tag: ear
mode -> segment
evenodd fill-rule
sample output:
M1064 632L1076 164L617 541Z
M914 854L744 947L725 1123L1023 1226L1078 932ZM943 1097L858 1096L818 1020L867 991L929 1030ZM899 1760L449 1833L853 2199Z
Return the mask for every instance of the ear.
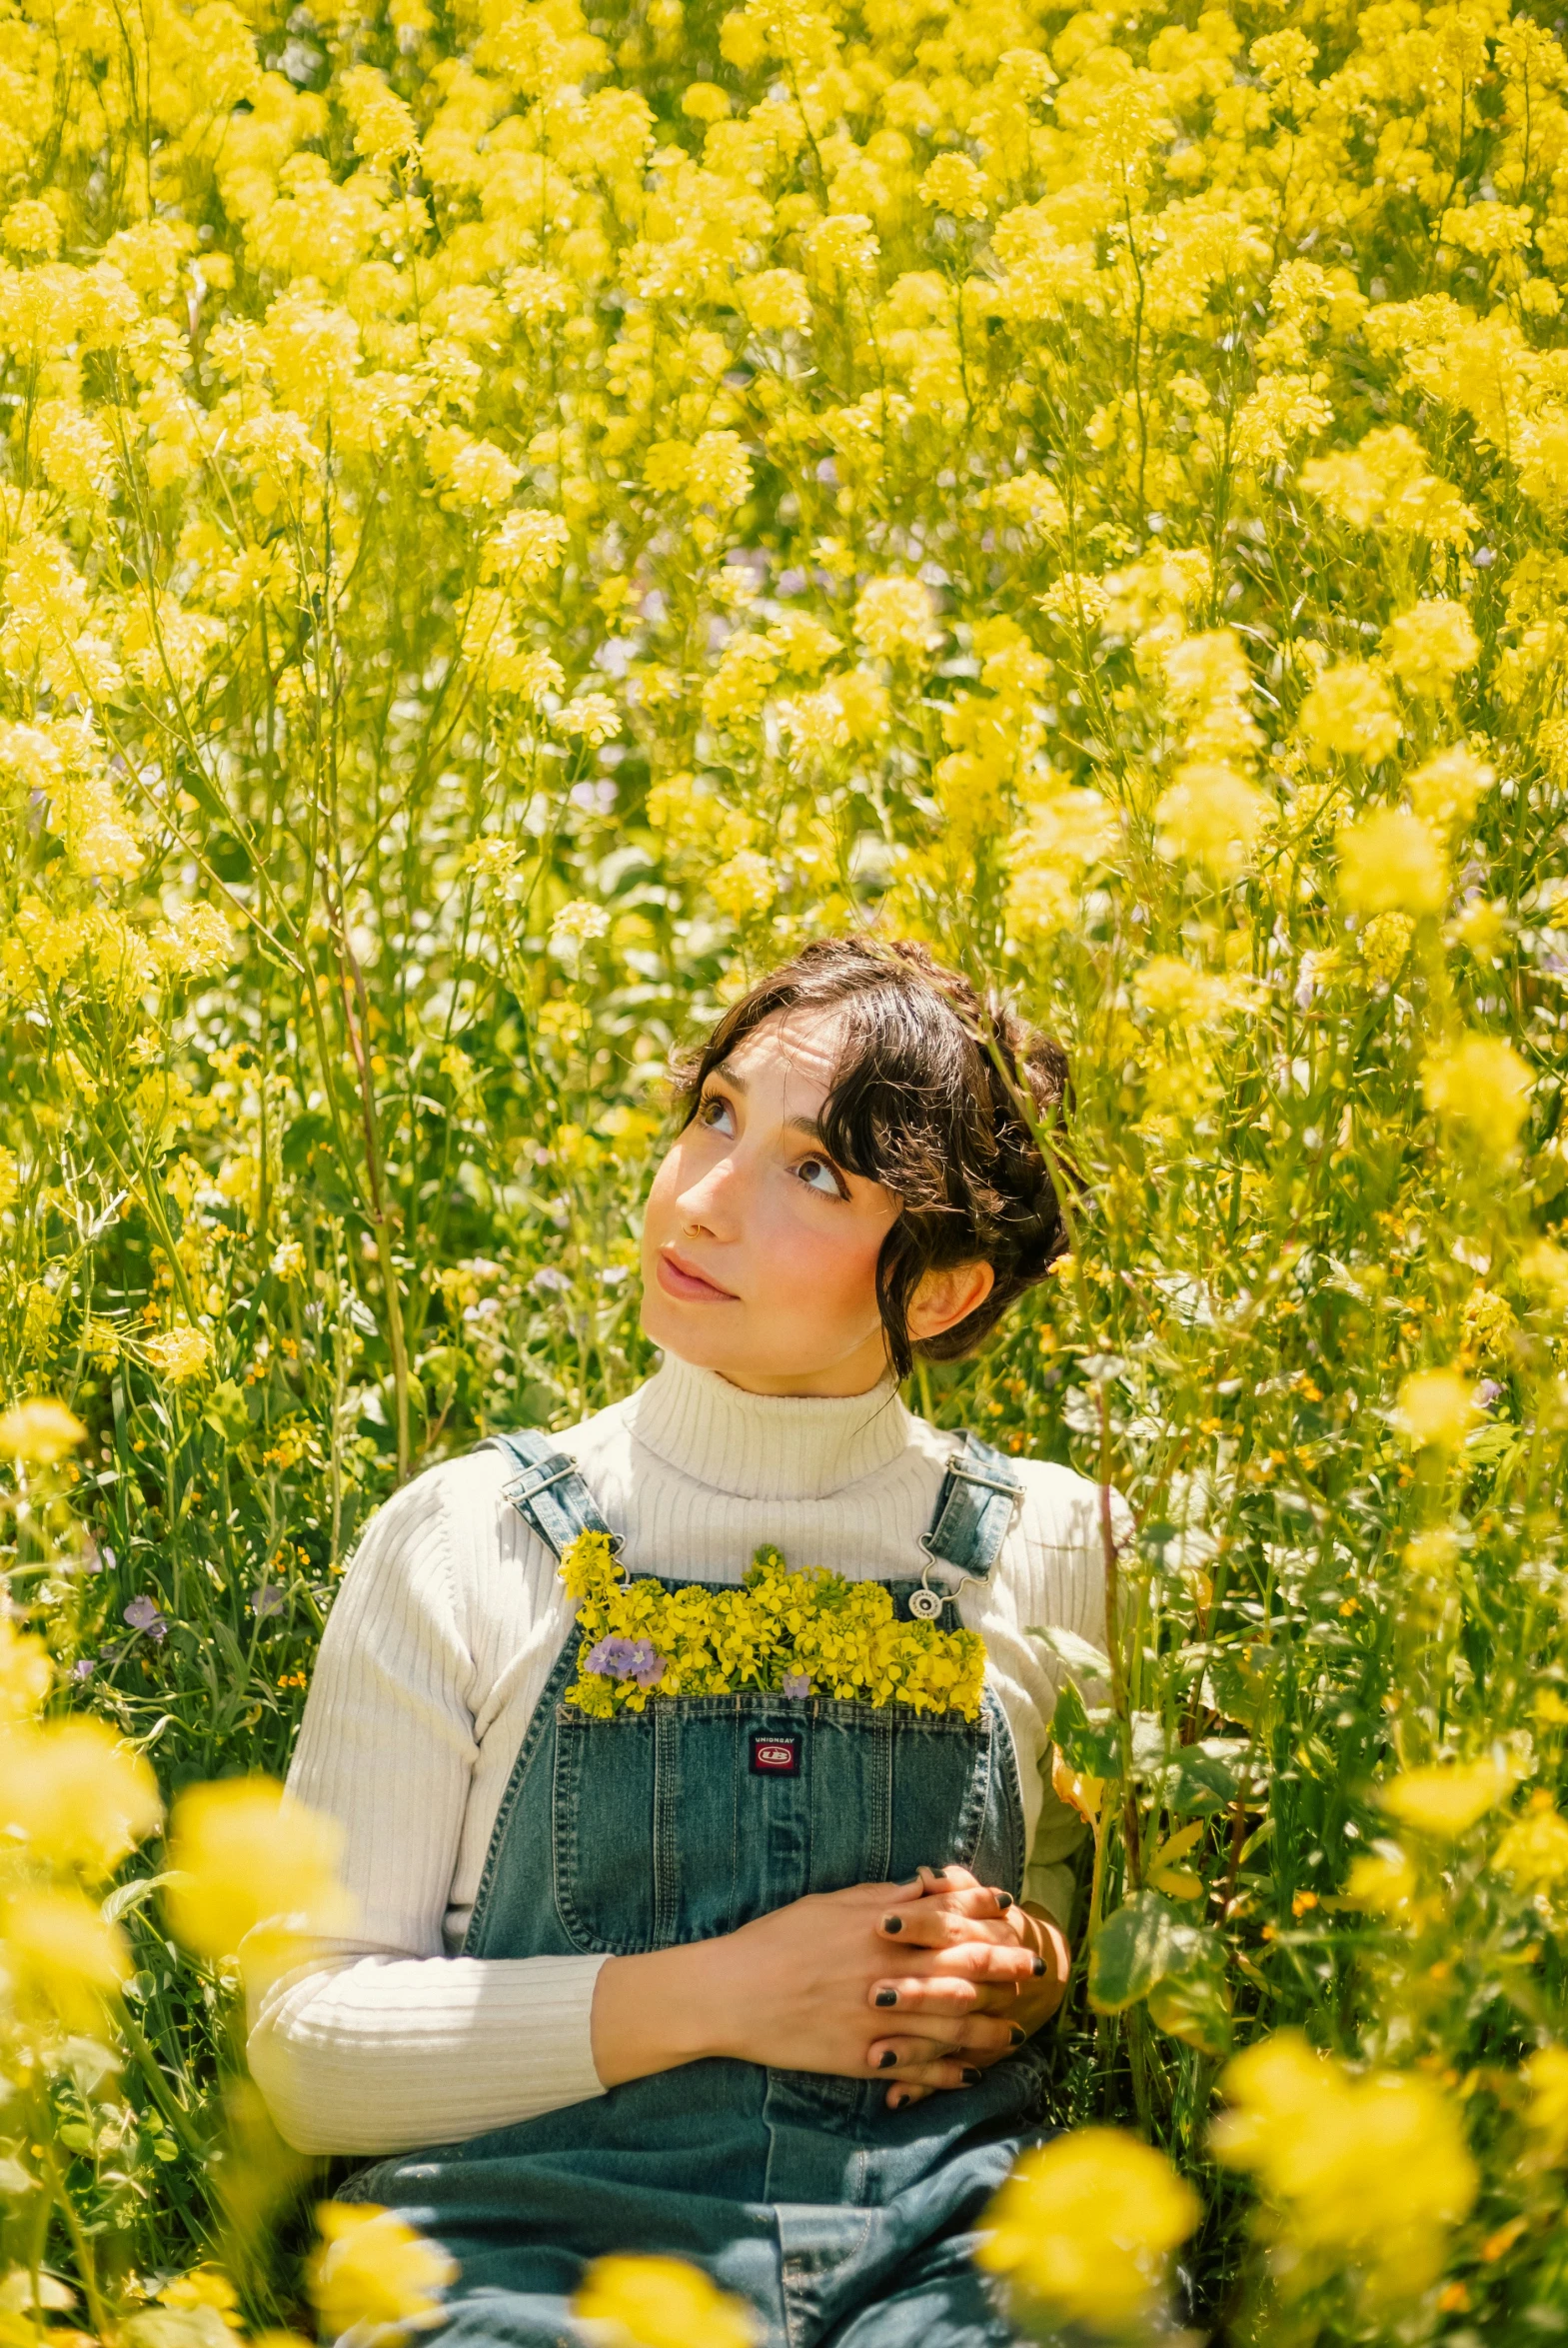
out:
M986 1299L994 1284L994 1269L987 1261L979 1260L926 1271L917 1283L907 1309L906 1323L910 1337L917 1341L936 1336L964 1319Z

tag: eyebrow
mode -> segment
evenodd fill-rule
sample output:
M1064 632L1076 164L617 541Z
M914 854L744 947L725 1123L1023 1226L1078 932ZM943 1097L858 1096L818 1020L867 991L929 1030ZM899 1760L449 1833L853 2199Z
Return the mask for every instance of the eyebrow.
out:
M709 1073L710 1079L718 1079L744 1098L750 1090L746 1081L727 1061L716 1065ZM819 1122L815 1118L807 1119L796 1118L785 1120L785 1130L799 1134L803 1138L823 1145L824 1139Z

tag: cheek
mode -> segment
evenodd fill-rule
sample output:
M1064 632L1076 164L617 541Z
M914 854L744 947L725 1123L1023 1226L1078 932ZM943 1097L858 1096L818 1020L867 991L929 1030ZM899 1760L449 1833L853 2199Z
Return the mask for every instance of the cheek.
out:
M768 1236L769 1281L782 1310L818 1317L824 1313L860 1319L876 1313L875 1273L883 1232L868 1221L825 1212L818 1216L808 1207L776 1217Z
M647 1194L644 1213L644 1246L658 1243L671 1234L681 1182L680 1169L681 1147L679 1141L670 1151L657 1170Z

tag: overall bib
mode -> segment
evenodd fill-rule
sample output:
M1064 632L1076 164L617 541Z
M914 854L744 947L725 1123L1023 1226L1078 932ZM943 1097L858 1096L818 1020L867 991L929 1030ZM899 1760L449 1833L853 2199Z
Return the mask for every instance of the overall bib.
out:
M680 2255L753 2304L769 2348L994 2348L1014 2339L970 2258L973 2223L1025 2144L1040 2142L1046 2048L1032 2039L965 2088L889 2111L884 2077L872 2083L713 2058L617 2086L602 2096L454 2144L396 2156L355 2175L342 2197L385 2204L446 2246L460 2265L440 2348L540 2348L583 2340L567 2308L587 2261L609 2252ZM954 1860L1019 1897L1026 1851L1016 1758L1006 1717L987 1686L977 1717L756 1691L651 1700L643 1711L593 1719L562 1700L576 1669L582 1633L575 1624L531 1720L499 1810L463 1953L483 1958L640 1952L721 1935L793 1900ZM986 1580L1012 1515L1019 1479L1004 1458L969 1435L942 1483L921 1576L886 1583L900 1614L959 1626L953 1595L964 1579ZM558 1557L578 1531L608 1529L577 1469L536 1432L492 1438L523 1470L505 1491Z

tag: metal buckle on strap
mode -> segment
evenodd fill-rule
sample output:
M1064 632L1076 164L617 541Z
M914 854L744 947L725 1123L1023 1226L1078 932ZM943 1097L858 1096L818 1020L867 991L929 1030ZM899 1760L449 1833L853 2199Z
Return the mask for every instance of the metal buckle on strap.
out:
M950 1462L947 1472L981 1488L1015 1503L1020 1493L1021 1486L1016 1481L1002 1481L967 1465L959 1457Z

